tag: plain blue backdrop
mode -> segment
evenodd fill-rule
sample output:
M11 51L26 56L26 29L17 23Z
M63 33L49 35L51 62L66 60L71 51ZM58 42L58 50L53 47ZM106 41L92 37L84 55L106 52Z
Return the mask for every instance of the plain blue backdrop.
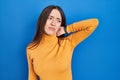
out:
M25 52L26 47L31 41L35 33L37 20L39 15L43 9L47 6L52 4L61 6L65 13L67 20L67 25L72 23L78 21L90 18L98 18L99 20L99 25L95 32L89 37L76 47L73 55L72 62L72 68L73 80L120 80L120 46L119 48L120 42L120 33L119 35L120 29L120 24L119 26L120 20L120 5L119 7L120 1L118 0L0 0L0 80L27 80L28 72L27 62L26 55L26 50Z

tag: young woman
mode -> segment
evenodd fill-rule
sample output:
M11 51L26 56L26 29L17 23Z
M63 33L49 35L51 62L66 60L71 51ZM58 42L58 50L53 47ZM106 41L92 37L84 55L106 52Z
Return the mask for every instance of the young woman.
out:
M38 20L38 22L36 34L32 42L28 45L27 50L27 55L29 71L28 80L38 80L38 78L41 80L72 80L71 62L72 56L73 51L75 47L92 33L96 28L98 24L98 20L94 18L95 19L90 19L74 23L66 27L66 21L64 13L62 9L58 6L51 5L47 7L46 7L41 14ZM72 34L66 37L63 35L66 33L71 33L72 31Z

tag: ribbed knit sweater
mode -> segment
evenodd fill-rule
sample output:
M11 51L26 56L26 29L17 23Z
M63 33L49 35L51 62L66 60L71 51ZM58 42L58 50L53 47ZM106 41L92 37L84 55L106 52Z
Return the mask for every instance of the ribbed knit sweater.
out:
M28 80L37 80L37 75L40 79L41 80L72 80L72 76L71 63L73 51L76 46L90 35L96 28L98 24L98 20L94 18L93 19L89 19L78 22L72 24L67 26L66 30L68 33L73 32L72 34L64 38L59 38L55 35L57 34L50 36L51 35L46 35L44 34L40 43L37 48L33 49L28 49L29 45L27 48L27 52L28 68Z

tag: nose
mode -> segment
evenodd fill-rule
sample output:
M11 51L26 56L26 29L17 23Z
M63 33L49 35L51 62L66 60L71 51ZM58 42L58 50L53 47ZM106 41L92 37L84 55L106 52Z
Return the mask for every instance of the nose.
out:
M54 20L52 20L51 25L54 26L56 25L56 21Z

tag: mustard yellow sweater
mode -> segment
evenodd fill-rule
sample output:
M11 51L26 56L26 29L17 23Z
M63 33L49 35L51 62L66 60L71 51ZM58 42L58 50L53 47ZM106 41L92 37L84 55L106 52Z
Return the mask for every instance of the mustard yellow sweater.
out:
M90 19L74 23L68 26L67 27L66 31L69 33L71 32L75 32L70 35L69 36L62 39L59 39L55 36L57 35L48 36L50 35L43 35L42 41L41 42L37 48L33 49L28 49L28 46L27 49L27 54L29 74L28 75L28 80L37 80L37 76L39 76L40 80L72 80L71 62L72 56L73 51L77 44L78 44L90 35L96 28L98 24L98 20L94 18L95 19ZM58 43L58 39L59 41L61 43Z

